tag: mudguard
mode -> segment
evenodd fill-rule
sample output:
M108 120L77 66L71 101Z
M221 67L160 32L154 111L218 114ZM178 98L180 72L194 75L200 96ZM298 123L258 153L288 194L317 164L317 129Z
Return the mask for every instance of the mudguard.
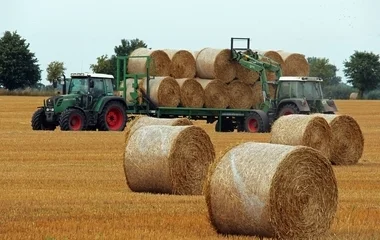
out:
M302 99L285 99L279 102L277 109L281 109L284 105L288 104L292 104L296 105L300 112L310 112L310 108L307 102L308 101L306 101Z

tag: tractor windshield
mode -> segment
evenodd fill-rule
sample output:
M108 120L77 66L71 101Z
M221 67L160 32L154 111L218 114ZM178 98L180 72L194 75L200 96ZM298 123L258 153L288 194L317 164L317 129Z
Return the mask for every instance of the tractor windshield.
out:
M68 93L69 94L75 93L84 94L88 93L89 89L89 79L87 78L72 78L70 82Z
M323 98L321 86L319 82L311 81L283 81L280 85L278 95L278 99L280 100L288 98L305 98L308 100L312 100L321 99Z

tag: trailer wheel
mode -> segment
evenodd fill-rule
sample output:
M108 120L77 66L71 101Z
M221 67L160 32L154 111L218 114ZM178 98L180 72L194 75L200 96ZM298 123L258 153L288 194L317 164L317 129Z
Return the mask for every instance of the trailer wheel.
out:
M268 131L267 126L268 126L267 119L265 119L256 112L253 112L251 113L245 117L244 122L244 128L246 132L255 133L261 133L266 132Z
M61 114L60 119L60 127L62 131L80 131L85 129L86 127L85 121L86 121L84 113L81 110L73 108L68 108L70 109L67 109Z
M33 130L46 130L53 131L57 128L56 127L54 124L50 124L46 122L46 118L45 113L43 108L39 108L41 109L36 110L33 115L31 121L31 125Z
M112 101L108 103L107 103L100 114L98 120L98 127L99 131L123 131L126 125L127 120L126 111L124 105L117 101Z

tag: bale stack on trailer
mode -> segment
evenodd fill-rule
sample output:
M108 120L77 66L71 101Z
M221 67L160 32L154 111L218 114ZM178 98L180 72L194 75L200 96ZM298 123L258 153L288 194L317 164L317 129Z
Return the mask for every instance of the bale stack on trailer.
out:
M194 78L196 75L196 64L195 59L193 55L190 51L185 50L181 50L165 49L164 52L166 52L170 59L171 60L169 70L169 75L174 78Z
M284 62L283 66L282 67L283 76L309 76L310 67L305 57L305 55L298 53L285 52L285 51L281 50L277 51L281 56Z

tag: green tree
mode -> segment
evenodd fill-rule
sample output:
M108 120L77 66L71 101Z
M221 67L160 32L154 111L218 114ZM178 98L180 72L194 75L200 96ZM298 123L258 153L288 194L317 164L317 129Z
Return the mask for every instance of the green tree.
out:
M13 90L19 88L31 87L41 80L41 72L40 68L38 64L38 60L35 56L29 49L30 44L17 33L17 31L14 32L6 31L3 36L0 40L0 85L2 85L9 90Z
M371 52L361 51L355 51L350 57L350 59L343 62L344 66L344 75L348 78L347 82L352 84L356 88L358 89L358 99L362 99L364 92L372 90L378 87L380 80L380 56Z
M109 59L107 55L103 55L97 58L97 63L95 64L91 64L90 67L91 70L96 73L102 73L114 75L114 70L112 66L111 59Z
M325 58L309 57L307 60L309 64L310 68L310 76L321 77L324 81L324 86L331 85L336 85L340 83L341 81L341 77L337 76L336 75L336 74L338 70L336 66L330 63L329 64L329 59Z
M49 64L46 70L47 72L47 80L51 83L55 80L56 80L61 77L64 72L66 69L63 62L55 61L54 61L50 63Z

